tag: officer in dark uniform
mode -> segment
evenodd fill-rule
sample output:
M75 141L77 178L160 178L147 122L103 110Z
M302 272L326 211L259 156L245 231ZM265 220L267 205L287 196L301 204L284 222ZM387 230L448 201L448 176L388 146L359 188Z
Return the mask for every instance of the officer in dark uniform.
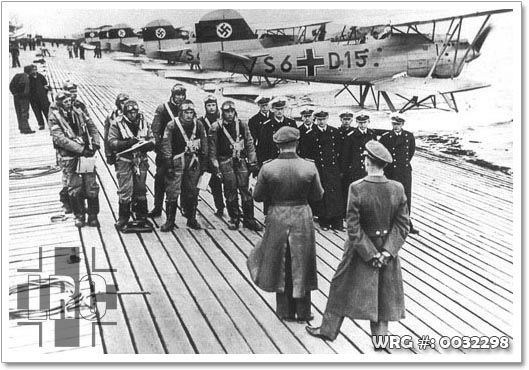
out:
M339 114L340 122L341 120L341 125L338 129L341 135L342 140L344 140L347 135L355 129L352 125L353 116L354 116L353 112L352 112L348 110L344 110Z
M308 131L303 141L303 146L300 150L300 156L310 159L315 161L325 193L323 199L316 207L316 211L319 223L322 230L327 230L331 227L338 231L343 231L343 199L340 168L341 139L338 129L327 125L329 114L323 110L317 110L314 115L316 122L315 127Z
M198 118L198 122L202 123L206 132L206 136L208 134L211 127L220 117L220 115L218 107L218 103L216 97L212 95L208 95L204 100L205 110L206 114L202 117ZM222 182L218 176L211 176L209 184L213 197L216 210L215 215L219 217L223 216L225 206L222 189ZM209 172L213 172L211 168L209 168Z
M50 103L48 97L48 92L51 88L49 87L47 79L42 74L38 72L38 67L32 64L32 71L29 75L30 87L30 103L35 116L37 119L40 130L44 130L45 126L45 119L47 123L49 111Z
M166 126L173 118L178 116L180 104L186 99L186 89L182 84L178 83L171 88L171 96L168 102L160 105L156 109L151 127L152 132L155 139L155 146L156 158L155 160L156 168L154 188L154 207L149 214L150 217L161 217L162 209L166 188L165 183L166 171L161 153L161 148L162 140Z
M259 112L253 116L249 119L248 124L252 137L254 141L254 144L257 148L259 135L262 124L266 121L270 119L270 111L269 106L270 98L266 97L259 97L256 101L259 107Z
M363 154L365 150L365 144L371 140L376 140L376 135L373 130L367 128L370 118L368 114L364 112L359 112L356 117L357 127L351 131L345 136L342 148L341 163L341 171L343 175L342 181L345 207L344 212L345 212L349 185L355 181L366 176L366 172L363 158Z
M238 119L234 102L228 100L223 103L221 109L221 118L211 128L208 135L209 159L215 175L222 179L228 212L230 218L229 229L234 230L239 228L241 215L243 219L243 226L255 231L261 231L262 227L254 220L254 205L252 196L249 190L249 179L250 173L257 175L259 169L252 137L247 124ZM242 216L239 208L238 193L240 193L242 206Z
M160 230L166 232L173 229L176 214L177 202L179 195L183 214L187 219L187 226L193 229L200 229L201 227L196 218L199 191L197 187L200 177L206 170L208 152L206 131L200 122L195 120L196 112L193 103L189 100L185 100L180 104L178 117L167 124L162 141L162 154L166 169L166 180L167 202L166 206L167 220Z
M402 129L405 119L399 113L393 113L390 117L393 128L394 129L381 136L380 141L390 152L393 157L393 163L389 165L385 168L385 174L387 178L400 182L404 187L407 199L408 211L411 212L412 180L412 168L410 163L415 151L415 139L413 133ZM410 234L418 234L418 230L413 227L410 219Z
M313 117L312 117L314 110L307 108L303 110L300 113L302 119L302 123L298 128L300 132L300 140L302 140L304 135L306 134L308 130L312 129L313 125Z
M276 145L273 141L273 136L278 129L284 126L288 126L297 128L296 122L292 119L284 116L284 111L286 107L286 99L282 98L276 98L271 101L272 113L272 117L263 123L258 137L256 149L258 162L260 167L265 161L278 157L279 151Z
M305 328L311 336L334 341L345 317L355 320L369 320L372 336L388 335L388 321L397 321L405 318L403 284L399 257L398 253L404 244L409 230L409 216L403 187L400 183L387 179L384 175L384 166L392 163L392 156L384 146L374 140L366 143L365 165L368 175L352 184L349 189L347 216L348 237L345 244L343 257L332 279L327 303L321 326L317 328L309 326Z

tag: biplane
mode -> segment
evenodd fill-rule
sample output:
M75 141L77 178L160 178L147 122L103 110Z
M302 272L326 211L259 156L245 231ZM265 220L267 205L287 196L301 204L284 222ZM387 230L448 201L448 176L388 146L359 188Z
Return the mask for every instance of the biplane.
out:
M486 83L459 78L465 64L478 58L482 47L491 29L488 23L492 15L513 11L509 9L501 9L429 20L387 25L378 25L367 27L352 27L322 41L284 46L265 48L239 13L233 10L216 10L205 15L196 25L197 46L202 68L210 70L221 70L245 75L251 84L253 76L261 76L271 87L284 79L341 84L345 87L336 95L348 91L362 109L370 92L378 110L382 98L391 111L403 112L413 108L441 108L437 106L437 97L441 96L451 110L458 111L454 93L488 87ZM481 26L471 41L461 38L462 21L468 18L482 18ZM405 103L402 107L396 108L388 92L404 99ZM449 24L445 35L436 34L440 24ZM359 86L359 96L354 95L349 86ZM425 25L431 26L430 33L419 30Z
M239 14L230 10L223 10L209 13L200 20L195 26L196 35L201 35L195 41L193 37L188 37L192 33L181 28L174 28L171 23L165 20L156 20L143 27L143 38L147 56L172 62L185 63L190 65L192 69L201 69L199 48L198 44L212 41L207 35L210 33L209 28L221 17L226 17L235 21L234 27L250 38L255 40L259 48L268 48L320 41L325 38L325 27L330 21L313 22L300 25L268 29L258 29L253 32ZM237 39L237 32L232 36L229 29L223 30L221 26L220 32L226 32L226 39ZM236 21L234 17L239 17L243 22Z

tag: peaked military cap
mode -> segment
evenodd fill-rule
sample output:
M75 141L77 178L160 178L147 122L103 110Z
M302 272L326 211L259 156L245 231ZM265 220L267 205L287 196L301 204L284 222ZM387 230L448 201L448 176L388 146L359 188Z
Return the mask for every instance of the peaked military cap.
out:
M328 112L323 110L324 109L320 109L315 111L314 116L316 118L328 118L329 114Z
M353 118L354 115L352 111L348 110L345 110L341 112L340 111L339 118Z
M286 143L294 141L299 140L300 136L300 131L296 128L288 126L284 126L279 129L273 136L273 141L276 143Z
M267 104L269 103L271 99L268 97L260 96L254 101L259 105Z
M392 123L404 124L405 120L403 116L398 113L392 113L390 116Z
M287 102L285 98L284 98L279 97L272 100L271 103L272 108L281 108L285 107Z
M368 113L364 111L360 111L362 112L358 112L356 117L356 121L360 123L363 122L364 122L370 119L370 117Z
M392 163L393 161L392 156L385 146L379 142L374 140L371 140L365 144L365 150L364 154L376 160L381 161L387 163Z
M303 110L300 113L301 116L309 116L313 114L314 110L307 108Z

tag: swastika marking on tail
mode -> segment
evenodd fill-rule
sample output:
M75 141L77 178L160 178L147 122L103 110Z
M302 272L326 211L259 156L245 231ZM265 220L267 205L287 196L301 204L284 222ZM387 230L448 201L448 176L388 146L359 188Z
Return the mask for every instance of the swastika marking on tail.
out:
M124 29L120 29L118 32L118 36L122 38L126 36L126 33Z
M232 26L228 23L224 22L217 25L216 30L218 36L225 39L230 37L231 36L233 31Z
M157 38L161 39L165 38L166 34L166 33L165 29L161 28L157 28L159 29L156 29L155 34Z

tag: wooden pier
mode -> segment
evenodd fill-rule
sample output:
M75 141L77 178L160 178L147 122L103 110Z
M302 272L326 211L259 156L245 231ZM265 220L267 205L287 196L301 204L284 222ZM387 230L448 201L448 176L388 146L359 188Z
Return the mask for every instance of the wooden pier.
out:
M98 156L97 168L100 187L100 228L75 228L72 219L52 223L50 217L60 212L58 193L61 187L61 175L57 172L29 179L17 179L15 172L9 178L9 287L26 280L28 274L18 270L38 266L41 247L42 274L61 274L54 270L52 261L57 247L78 247L81 252L81 274L98 275L117 287L117 308L106 310L106 315L94 326L91 321L81 320L81 343L78 347L56 348L47 333L43 333L43 347L38 347L37 329L11 320L8 347L21 353L26 351L83 353L226 354L360 354L373 352L368 322L345 320L340 336L332 343L309 337L303 324L283 322L274 314L275 296L255 288L246 269L246 259L262 234L242 229L233 232L227 228L228 217L216 218L211 193L201 191L197 218L205 229L199 231L188 229L182 216L177 214L177 229L165 234L157 229L151 234L119 234L113 226L118 214L117 183L114 168L106 164L102 150ZM421 235L410 235L401 253L407 319L389 325L391 334L412 337L415 342L423 335L438 339L442 336L507 336L512 340L516 330L513 325L514 300L513 201L513 176L472 165L455 157L435 155L419 148L414 160L412 218ZM111 60L108 55L96 60L87 52L87 60L68 60L66 50L61 48L47 62L47 75L54 94L68 78L79 85L79 94L101 134L105 117L113 109L116 95L123 91L137 100L147 120L151 122L156 105L167 101L173 81L164 79L130 64ZM10 169L42 168L55 165L55 155L48 129L32 135L19 135L11 100L9 127ZM342 256L345 233L316 230L319 289L312 294L314 325L319 325L327 300L331 278ZM420 349L415 348L376 352L377 357L393 353L477 353L473 350ZM195 102L200 114L206 93L187 82L188 97ZM253 104L241 101L237 105L240 117L246 120L256 109ZM148 181L149 209L152 205L154 157L151 153ZM263 223L262 204L256 204L256 218ZM159 227L165 220L165 214L153 221ZM16 304L16 297L10 297L10 308ZM361 360L361 356L349 356L349 361ZM37 126L31 114L30 121L33 128ZM23 52L21 59L30 61Z

